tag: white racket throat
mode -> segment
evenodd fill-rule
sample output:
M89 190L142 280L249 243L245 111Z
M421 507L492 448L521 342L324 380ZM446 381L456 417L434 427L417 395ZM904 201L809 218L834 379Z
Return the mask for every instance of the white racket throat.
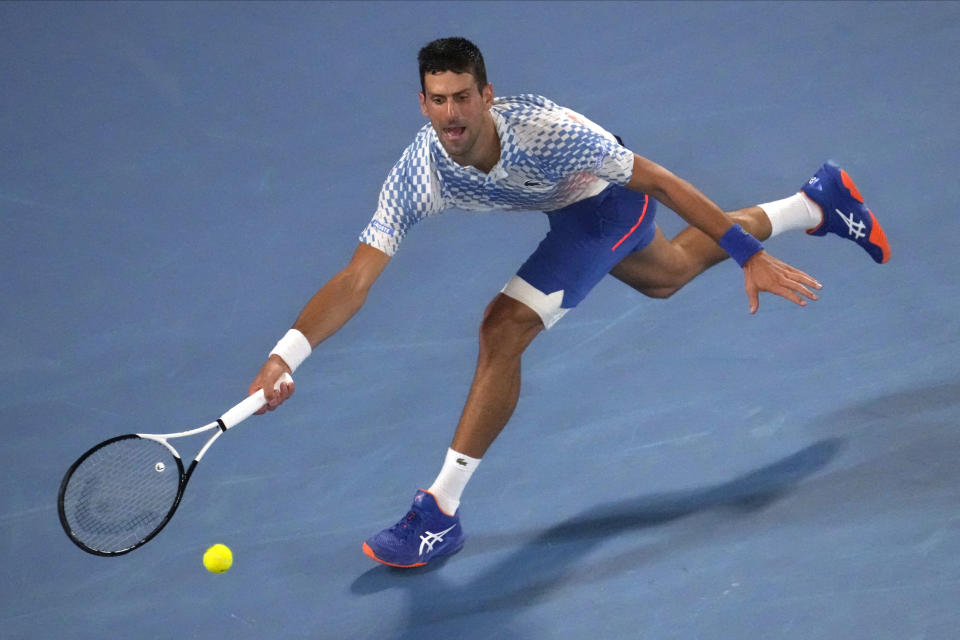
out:
M250 417L264 406L266 402L264 391L260 389L243 400L228 410L216 421L194 429L177 433L155 434L136 433L138 437L153 440L165 446L175 457L180 458L179 453L167 440L174 438L187 437L219 428L219 432L215 434L208 440L195 457L195 461L199 462L209 448L223 432L244 421ZM283 373L274 386L275 390L279 390L282 383L292 383L293 379L289 374Z

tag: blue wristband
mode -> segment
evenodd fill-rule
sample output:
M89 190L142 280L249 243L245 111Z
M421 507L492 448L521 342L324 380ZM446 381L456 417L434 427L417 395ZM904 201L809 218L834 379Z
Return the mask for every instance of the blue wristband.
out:
M718 243L741 267L754 255L763 249L763 245L753 236L743 230L742 226L738 224L734 224L720 239Z

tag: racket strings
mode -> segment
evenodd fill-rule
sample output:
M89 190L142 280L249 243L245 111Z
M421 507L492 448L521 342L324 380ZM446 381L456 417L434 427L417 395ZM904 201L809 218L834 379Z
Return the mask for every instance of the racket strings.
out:
M180 462L167 447L157 441L130 436L110 442L92 452L74 470L67 482L63 496L63 514L74 538L90 549L105 553L114 553L126 550L138 544L163 525L176 502L179 490L181 466Z

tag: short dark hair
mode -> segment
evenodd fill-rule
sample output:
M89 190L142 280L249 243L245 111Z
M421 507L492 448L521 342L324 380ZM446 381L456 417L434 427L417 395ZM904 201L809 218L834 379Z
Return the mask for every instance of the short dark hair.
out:
M483 57L478 47L467 39L460 37L449 37L435 40L426 45L419 51L418 58L421 88L425 92L425 84L424 80L427 73L439 73L449 71L456 73L469 73L473 75L477 83L478 89L482 90L487 84L486 72Z

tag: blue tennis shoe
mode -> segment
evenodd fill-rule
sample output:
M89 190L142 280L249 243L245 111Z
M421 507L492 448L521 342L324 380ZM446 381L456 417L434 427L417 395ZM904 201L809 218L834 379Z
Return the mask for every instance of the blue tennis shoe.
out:
M890 248L885 233L873 214L866 206L863 198L848 173L829 160L819 168L815 174L801 189L806 196L818 205L823 215L822 223L815 228L807 230L808 234L821 236L832 233L855 242L865 249L877 263L886 263L890 257Z
M433 495L426 491L420 490L416 494L411 509L396 525L380 532L363 543L363 552L375 561L394 567L409 568L422 566L435 559L454 554L462 548L465 538L459 519L459 510L452 516L445 513L440 509Z

